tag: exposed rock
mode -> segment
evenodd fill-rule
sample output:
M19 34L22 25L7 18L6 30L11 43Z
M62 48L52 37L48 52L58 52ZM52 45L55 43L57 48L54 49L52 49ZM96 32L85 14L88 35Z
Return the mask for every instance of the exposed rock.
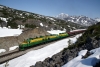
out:
M86 54L86 55L82 57L84 59L91 55L91 54L88 50Z
M35 67L43 67L43 65L41 61L37 62Z

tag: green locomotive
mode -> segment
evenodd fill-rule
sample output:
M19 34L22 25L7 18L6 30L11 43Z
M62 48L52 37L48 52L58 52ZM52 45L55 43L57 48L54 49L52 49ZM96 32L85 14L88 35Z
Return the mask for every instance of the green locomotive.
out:
M30 38L22 42L19 46L19 50L25 50L25 48L37 46L42 44L46 43L57 40L64 38L65 38L69 35L66 33L61 33L58 35L54 35L42 36L35 38Z

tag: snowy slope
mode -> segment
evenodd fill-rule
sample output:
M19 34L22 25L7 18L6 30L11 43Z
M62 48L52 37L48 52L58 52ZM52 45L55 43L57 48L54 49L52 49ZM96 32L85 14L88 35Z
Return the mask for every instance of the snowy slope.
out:
M22 32L22 30L20 29L14 29L2 28L0 26L0 37L13 36L17 36L21 34Z
M7 51L4 49L0 49L0 53L5 52Z
M10 47L9 50L10 51L14 50L20 46L12 46L14 47Z
M85 55L87 51L86 49L85 51L83 50L79 52L79 56L78 56L64 65L61 67L93 67L93 65L95 65L99 60L100 62L100 48L97 48L92 50L89 52L94 53L87 58L86 59L82 59L82 55Z
M47 31L48 33L53 34L57 34L66 32L67 31L55 30L50 30L52 31Z
M45 58L50 57L64 49L64 48L68 46L68 40L70 39L72 41L74 42L72 43L76 42L77 39L75 38L79 38L77 37L81 36L81 34L77 35L75 37L71 38L67 38L62 40L49 45L43 48L36 50L31 51L27 53L26 54L14 59L10 61L9 62L8 64L10 65L7 67L28 67L35 64L36 62L45 60ZM5 64L1 64L0 67L3 67L4 65ZM55 49L55 47L56 47L56 48Z

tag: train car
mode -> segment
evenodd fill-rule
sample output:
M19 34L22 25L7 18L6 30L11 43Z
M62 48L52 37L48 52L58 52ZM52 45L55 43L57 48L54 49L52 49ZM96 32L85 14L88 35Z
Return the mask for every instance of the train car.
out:
M28 47L29 41L29 39L25 40L19 45L19 50L24 50L25 47Z
M68 37L68 33L60 33L59 35L60 39Z
M25 48L37 46L41 44L42 44L54 41L67 37L69 35L66 33L61 33L58 35L53 34L51 35L46 36L42 36L35 38L30 38L22 42L19 46L19 50L25 50Z
M85 32L87 30L84 29L82 30L76 30L68 32L69 36L75 35L81 33Z
M19 49L21 50L25 50L25 48L33 46L31 47L33 47L40 44L44 43L45 41L44 37L40 37L36 38L32 38L34 39L30 38L25 41L23 41L23 43L19 45Z
M53 34L53 35L48 36L48 41L46 42L49 42L54 41L58 39L58 35Z
M60 33L59 35L55 35L51 34L53 35L42 36L35 38L30 38L22 42L19 46L19 50L25 50L25 48L37 46L42 44L54 41L65 38L69 36L81 33L85 31L86 30L81 30L77 31L74 31L66 33Z

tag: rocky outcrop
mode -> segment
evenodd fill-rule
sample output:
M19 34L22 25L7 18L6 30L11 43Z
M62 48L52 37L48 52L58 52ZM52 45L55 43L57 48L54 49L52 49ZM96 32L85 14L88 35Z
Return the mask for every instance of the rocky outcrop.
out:
M54 55L50 58L49 57L47 58L42 62L40 61L35 64L35 65L29 67L60 67L66 63L74 58L78 55L78 52L85 49L90 50L94 48L100 47L100 37L98 40L94 38L87 37L86 43L82 46L78 48L76 47L72 49L69 50L69 49L64 50L59 53L58 53ZM88 51L87 54L82 58L85 58L89 56L90 54Z

